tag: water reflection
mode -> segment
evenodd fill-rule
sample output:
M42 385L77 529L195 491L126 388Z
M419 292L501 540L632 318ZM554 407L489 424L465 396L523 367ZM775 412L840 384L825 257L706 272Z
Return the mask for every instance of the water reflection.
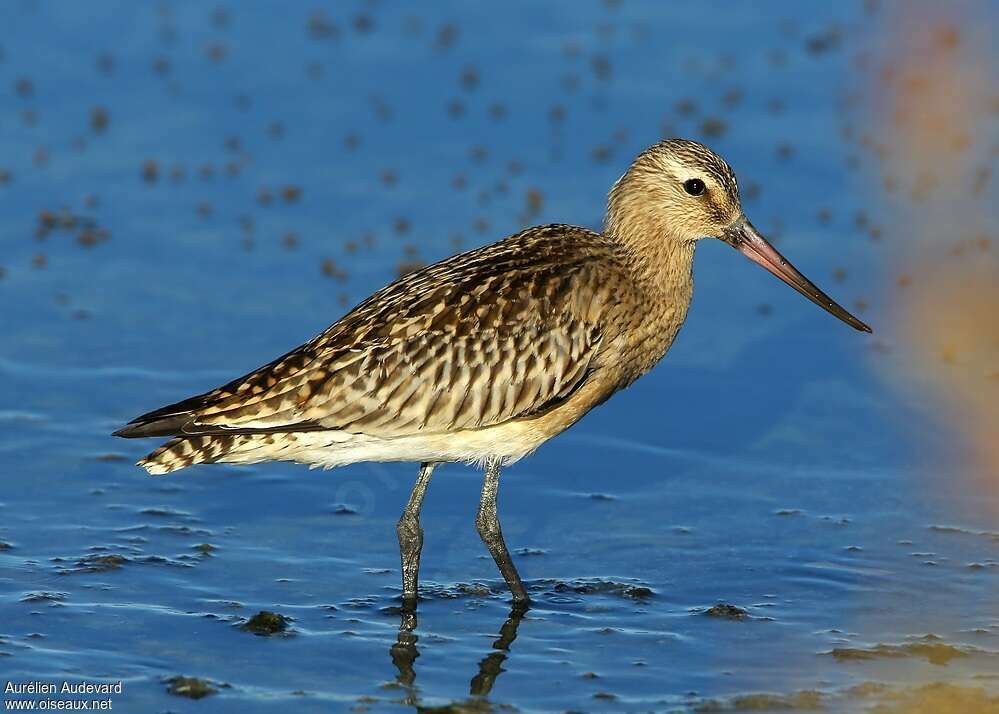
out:
M499 637L493 644L493 651L479 662L479 672L471 681L469 694L474 697L487 696L490 692L496 679L503 670L502 665L510 653L510 648L517 636L518 628L526 610L522 608L514 608L500 630Z
M499 631L499 637L492 643L492 650L478 663L478 671L472 678L469 685L469 696L472 704L480 703L476 701L489 695L498 676L504 671L503 665L510 653L510 648L517 637L518 629L528 609L514 606ZM412 610L403 610L400 616L400 626L396 642L390 648L389 653L393 664L398 671L396 682L405 692L403 703L413 706L420 706L419 690L416 684L416 674L415 663L420 654L417 645L419 638L416 632L418 625L417 613Z
M398 671L396 681L405 692L404 704L415 706L418 702L418 691L415 685L416 676L415 669L415 662L419 655L417 646L418 637L415 632L417 625L417 618L415 612L404 611L401 615L401 620L396 642L391 646L389 651L392 662Z

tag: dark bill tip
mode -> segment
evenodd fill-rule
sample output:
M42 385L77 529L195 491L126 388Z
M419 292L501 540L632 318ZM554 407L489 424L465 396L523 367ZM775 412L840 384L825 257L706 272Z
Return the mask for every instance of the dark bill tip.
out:
M735 222L724 231L722 239L734 247L751 260L845 323L860 331L872 333L871 327L854 316L833 300L810 281L788 261L743 217Z

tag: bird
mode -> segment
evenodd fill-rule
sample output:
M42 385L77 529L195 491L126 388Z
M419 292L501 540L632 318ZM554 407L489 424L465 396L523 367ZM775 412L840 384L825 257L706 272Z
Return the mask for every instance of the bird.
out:
M404 607L416 608L423 533L419 514L435 468L442 463L474 464L483 470L483 485L475 521L478 532L510 590L514 607L528 607L531 599L506 546L496 508L501 470L525 457L651 369L666 354L686 319L693 292L692 267L696 244L707 237L722 240L852 328L873 331L814 285L771 245L744 215L735 173L723 158L701 143L686 139L665 139L643 150L610 189L601 232L562 223L536 226L405 275L370 296L317 336L265 365L218 388L139 416L113 434L120 437L172 437L136 464L155 476L197 464L290 461L328 469L360 462L419 462L415 484L397 525Z

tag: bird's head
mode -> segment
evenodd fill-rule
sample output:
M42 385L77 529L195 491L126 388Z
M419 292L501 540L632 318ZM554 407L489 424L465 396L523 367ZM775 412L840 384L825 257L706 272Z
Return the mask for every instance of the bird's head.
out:
M729 244L821 307L856 329L871 332L870 327L852 315L825 294L796 269L756 230L743 213L735 174L726 161L701 143L683 139L668 139L660 142L643 151L615 184L610 193L605 232L634 245L643 246L654 252L664 242L692 245L701 238L717 238Z

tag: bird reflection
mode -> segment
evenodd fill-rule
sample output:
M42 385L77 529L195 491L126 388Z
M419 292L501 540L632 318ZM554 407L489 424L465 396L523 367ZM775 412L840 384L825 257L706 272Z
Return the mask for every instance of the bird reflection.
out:
M400 626L396 641L390 648L390 656L394 665L398 671L396 681L406 693L404 702L409 705L417 705L418 695L415 685L415 661L419 655L416 645L418 638L414 631L417 625L417 619L415 611L404 610L401 615Z
M417 628L417 616L414 610L405 609L401 614L400 626L396 642L390 647L390 656L393 664L398 671L396 682L405 692L404 704L415 706L419 705L419 693L416 684L415 660L419 657ZM504 671L502 666L510 653L510 648L517 636L519 626L526 612L526 608L514 607L500 629L498 638L493 642L491 651L479 662L478 671L470 681L469 696L475 698L485 697L489 695L499 674Z
M524 614L525 610L514 608L500 630L500 636L493 644L493 651L480 661L478 674L473 677L470 684L470 696L487 696L490 692L497 677L503 671L502 665L509 654L510 648L517 636L517 631Z

